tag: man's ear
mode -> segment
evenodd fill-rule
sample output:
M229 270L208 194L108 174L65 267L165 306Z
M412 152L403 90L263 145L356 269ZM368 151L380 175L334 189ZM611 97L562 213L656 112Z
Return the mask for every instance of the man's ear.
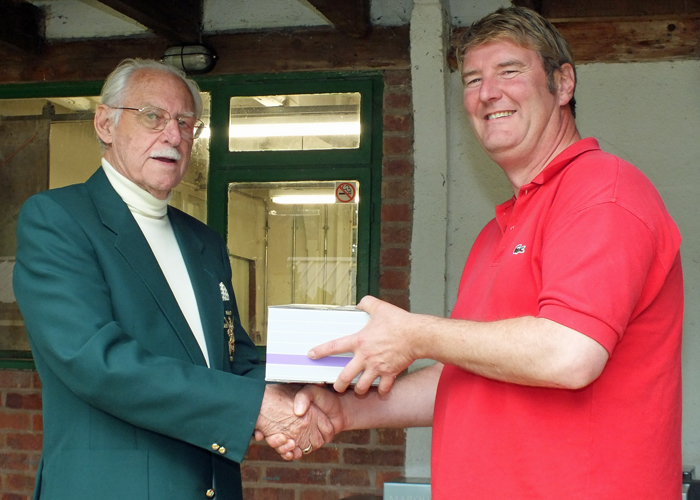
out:
M107 106L101 103L96 109L94 121L94 126L97 134L103 143L107 144L111 144L113 140L114 125L110 117L111 109Z
M559 106L566 106L570 102L574 95L576 81L575 80L575 73L572 65L567 62L555 71L555 75L557 86L557 92L559 96Z

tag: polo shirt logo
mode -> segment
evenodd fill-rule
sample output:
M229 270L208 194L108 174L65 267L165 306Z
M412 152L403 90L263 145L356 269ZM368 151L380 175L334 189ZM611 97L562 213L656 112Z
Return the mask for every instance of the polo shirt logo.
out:
M514 248L513 253L514 255L521 254L525 252L525 250L526 246L522 244L519 244Z

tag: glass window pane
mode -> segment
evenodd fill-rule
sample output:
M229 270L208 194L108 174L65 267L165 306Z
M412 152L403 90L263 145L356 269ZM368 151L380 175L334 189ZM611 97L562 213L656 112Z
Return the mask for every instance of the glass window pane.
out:
M327 94L297 94L248 97L232 97L230 101L229 151L312 150L337 149L358 149L360 144L360 93L331 93Z
M16 252L16 223L20 207L28 197L40 191L84 182L99 168L103 154L94 127L94 115L100 100L98 96L0 99L0 184L2 191L0 198L0 350L30 350L22 318L16 303L11 284ZM209 141L210 93L202 93L204 108L202 119L207 127L202 135L194 142L188 170L180 185L175 189L170 203L206 223L206 192L209 162Z
M258 345L266 345L267 306L271 305L300 304L354 305L356 301L358 198L359 181L315 181L236 183L229 184L228 210L228 243L233 273L233 283L243 326Z
M190 162L186 173L179 185L173 189L173 195L170 202L171 205L206 223L207 214L206 209L208 170L209 172L210 123L211 95L207 92L202 92L203 110L201 118L205 125L204 129L199 138L195 139L193 144Z

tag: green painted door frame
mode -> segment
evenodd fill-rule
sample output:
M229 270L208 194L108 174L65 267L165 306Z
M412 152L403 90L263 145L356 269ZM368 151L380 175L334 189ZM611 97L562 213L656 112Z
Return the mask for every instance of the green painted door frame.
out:
M359 204L357 289L358 299L367 294L379 295L379 268L383 126L383 78L380 72L344 72L339 73L293 73L281 75L244 75L213 77L201 76L195 78L201 89L211 94L211 119L210 160L207 193L208 224L226 238L228 187L230 182L259 182L313 180L355 180L360 181ZM248 96L337 92L359 92L361 96L361 125L360 148L351 150L228 152L229 101L232 96ZM0 99L95 96L100 94L103 81L61 82L0 85ZM23 351L1 351L0 356L0 368L35 369L31 353Z

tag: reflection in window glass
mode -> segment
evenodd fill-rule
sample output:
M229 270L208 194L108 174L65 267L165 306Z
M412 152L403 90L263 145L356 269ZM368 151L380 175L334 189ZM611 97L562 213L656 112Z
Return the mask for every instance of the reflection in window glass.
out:
M230 101L229 151L312 150L339 149L357 149L360 144L360 93L332 93L328 94L302 94L247 97L232 97Z
M16 303L11 284L16 252L16 224L20 207L28 197L40 191L84 182L99 168L103 154L93 125L95 112L101 98L97 96L0 99L0 225L0 350L27 351L29 346L22 318ZM180 185L174 191L171 204L204 222L206 221L206 192L209 161L209 140L210 94L202 93L204 108L202 119L207 127L201 137L194 142L188 170Z
M171 205L206 223L207 214L206 209L207 182L209 166L210 122L211 97L209 93L204 92L200 94L203 102L203 109L201 120L205 123L205 128L199 138L194 140L189 165L185 175L179 185L173 189L173 196L170 202Z
M356 299L358 195L359 181L331 181L270 182L262 183L230 183L229 188L228 213L228 245L233 274L233 283L242 323L257 345L266 345L267 309L268 305L302 304L355 305Z

